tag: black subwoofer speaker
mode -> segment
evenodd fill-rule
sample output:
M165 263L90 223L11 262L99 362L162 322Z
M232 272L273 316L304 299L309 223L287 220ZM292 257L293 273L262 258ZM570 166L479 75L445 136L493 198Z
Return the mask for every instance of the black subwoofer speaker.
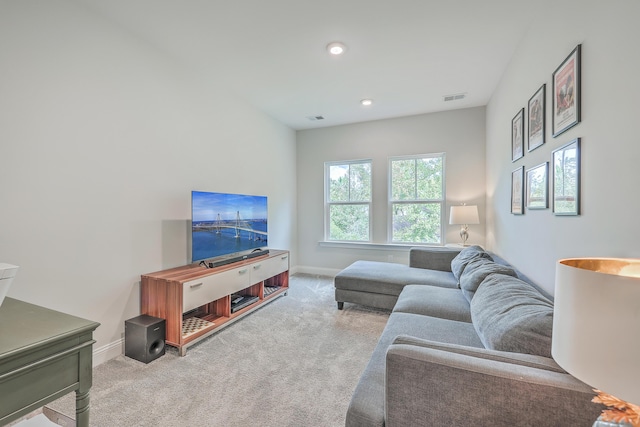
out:
M125 321L125 356L147 363L152 361L165 354L165 319L158 318L147 315L142 315Z

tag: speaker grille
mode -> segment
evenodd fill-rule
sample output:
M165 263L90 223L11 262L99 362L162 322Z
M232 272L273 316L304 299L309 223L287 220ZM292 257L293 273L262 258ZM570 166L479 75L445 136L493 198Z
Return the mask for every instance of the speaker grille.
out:
M164 340L157 340L153 342L149 348L148 353L153 355L157 355L163 351L165 347L165 343Z

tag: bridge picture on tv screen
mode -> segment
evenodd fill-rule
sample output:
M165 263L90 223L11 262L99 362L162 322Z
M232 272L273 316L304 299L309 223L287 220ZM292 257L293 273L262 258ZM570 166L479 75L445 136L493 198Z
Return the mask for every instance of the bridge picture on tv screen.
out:
M260 196L192 191L192 261L196 262L202 260L240 253L267 246L267 196Z

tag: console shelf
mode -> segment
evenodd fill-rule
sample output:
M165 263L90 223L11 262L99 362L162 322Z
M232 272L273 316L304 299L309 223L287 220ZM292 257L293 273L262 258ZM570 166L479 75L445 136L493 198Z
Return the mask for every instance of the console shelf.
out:
M278 297L286 295L289 284L289 251L271 250L269 254L213 268L208 268L197 265L190 265L143 275L141 277L141 313L166 319L166 344L177 347L181 356L185 356L187 348L208 336ZM252 302L232 312L232 294L236 298L240 294Z

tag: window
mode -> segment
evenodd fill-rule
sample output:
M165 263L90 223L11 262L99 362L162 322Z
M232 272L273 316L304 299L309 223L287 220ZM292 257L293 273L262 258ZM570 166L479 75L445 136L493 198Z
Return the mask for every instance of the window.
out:
M371 160L348 161L325 163L325 239L336 241L370 241L371 229Z
M398 157L390 158L389 167L390 174L389 197L390 220L389 225L389 242L394 243L427 244L441 244L443 228L444 191L444 153L436 154Z

